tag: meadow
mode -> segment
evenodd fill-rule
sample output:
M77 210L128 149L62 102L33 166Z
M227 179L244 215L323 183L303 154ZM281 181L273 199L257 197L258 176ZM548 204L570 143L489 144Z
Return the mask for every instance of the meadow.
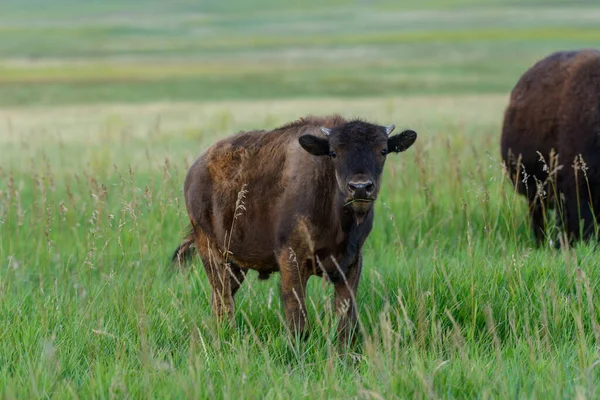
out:
M499 141L503 111L513 84L534 61L555 50L597 46L600 40L600 7L593 2L523 1L307 1L296 5L271 0L218 2L95 1L56 0L51 7L38 0L7 0L0 5L0 350L0 398L581 398L600 397L600 257L595 246L579 244L574 248L536 248L528 225L526 201L514 193L501 165ZM236 296L236 327L216 324L210 313L210 288L199 259L187 269L172 268L170 257L184 235L188 221L181 191L185 172L198 155L217 139L242 130L272 128L305 115L334 113L417 130L420 138L408 152L388 157L373 230L364 248L365 265L358 295L361 338L355 346L343 349L336 344L332 286L312 277L308 293L310 336L303 343L291 340L285 328L276 275L263 282L252 272Z

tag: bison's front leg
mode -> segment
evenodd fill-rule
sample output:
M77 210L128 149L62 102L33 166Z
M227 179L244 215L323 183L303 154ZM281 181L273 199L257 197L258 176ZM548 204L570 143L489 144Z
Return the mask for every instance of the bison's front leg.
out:
M304 253L300 254L296 254L293 250L289 249L281 252L278 258L281 278L281 293L285 311L286 320L293 335L303 337L307 336L307 317L305 299L306 287L309 275L306 270L303 262L304 258L300 258Z
M335 285L335 295L334 304L336 312L340 315L340 319L338 327L338 336L343 343L348 343L356 337L354 336L357 320L357 314L356 295L362 268L362 254L360 251L356 262L350 266L346 274L341 276L340 280Z

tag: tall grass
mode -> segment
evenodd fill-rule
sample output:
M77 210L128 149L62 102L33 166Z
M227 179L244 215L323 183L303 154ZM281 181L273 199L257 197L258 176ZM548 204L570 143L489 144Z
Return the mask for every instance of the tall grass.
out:
M301 2L294 6L272 0L215 2L85 2L61 0L48 9L36 0L6 1L0 5L0 105L37 108L0 108L0 352L0 398L491 398L599 398L599 289L598 252L593 246L535 248L525 199L516 194L500 163L498 147L501 116L508 92L521 73L538 58L559 49L595 46L599 35L597 5L587 2L541 4L540 0L489 2L428 0L424 2ZM201 151L220 137L245 129L271 128L304 115L334 112L416 130L420 136L414 147L402 155L388 157L373 230L364 248L364 268L357 298L362 330L357 344L349 349L338 346L332 287L321 279L310 279L307 301L311 333L306 341L292 341L286 330L276 274L264 283L251 272L236 296L235 327L218 324L210 313L210 288L199 259L188 269L173 268L168 260L185 232L187 220L181 189L186 170ZM243 201L267 201L249 196ZM203 103L165 103L177 100Z
M173 269L167 261L183 235L187 221L180 188L191 160L213 140L208 131L197 139L162 131L160 126L146 137L124 140L118 135L107 135L94 150L95 158L87 159L86 143L93 143L93 133L70 145L40 134L33 140L12 143L19 153L0 169L0 321L0 394L8 398L53 397L325 398L338 397L382 398L491 397L598 397L598 349L600 338L597 304L599 276L596 249L583 245L558 251L534 247L525 200L515 194L500 164L497 145L502 99L444 100L433 97L420 100L389 101L387 108L376 102L332 102L327 106L298 102L273 109L250 103L246 122L220 117L205 122L220 135L240 129L268 127L285 121L287 107L298 113L358 108L377 123L400 122L419 131L419 139L411 151L389 158L376 211L375 228L364 249L365 266L357 300L364 333L356 346L348 349L337 346L332 288L322 280L311 278L307 299L311 334L305 342L292 341L286 332L276 273L268 282L258 281L252 271L236 296L236 328L216 323L210 312L210 288L199 260L188 269ZM243 106L230 106L232 115ZM436 113L422 108L427 103Z

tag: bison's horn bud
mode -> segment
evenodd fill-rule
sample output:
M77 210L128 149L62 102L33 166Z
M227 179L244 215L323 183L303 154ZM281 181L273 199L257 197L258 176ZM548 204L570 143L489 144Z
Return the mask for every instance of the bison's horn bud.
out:
M324 135L329 136L331 132L331 130L327 128L323 127L320 128Z
M390 136L391 131L392 133L395 128L395 126L393 123L392 125L385 127L386 131L386 135Z

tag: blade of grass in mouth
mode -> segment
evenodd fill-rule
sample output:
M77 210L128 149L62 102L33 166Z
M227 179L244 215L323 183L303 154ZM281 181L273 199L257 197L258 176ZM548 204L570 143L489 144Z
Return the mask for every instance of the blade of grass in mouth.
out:
M353 199L343 205L346 206L356 202L364 203L368 203L372 202L372 200L366 199Z

